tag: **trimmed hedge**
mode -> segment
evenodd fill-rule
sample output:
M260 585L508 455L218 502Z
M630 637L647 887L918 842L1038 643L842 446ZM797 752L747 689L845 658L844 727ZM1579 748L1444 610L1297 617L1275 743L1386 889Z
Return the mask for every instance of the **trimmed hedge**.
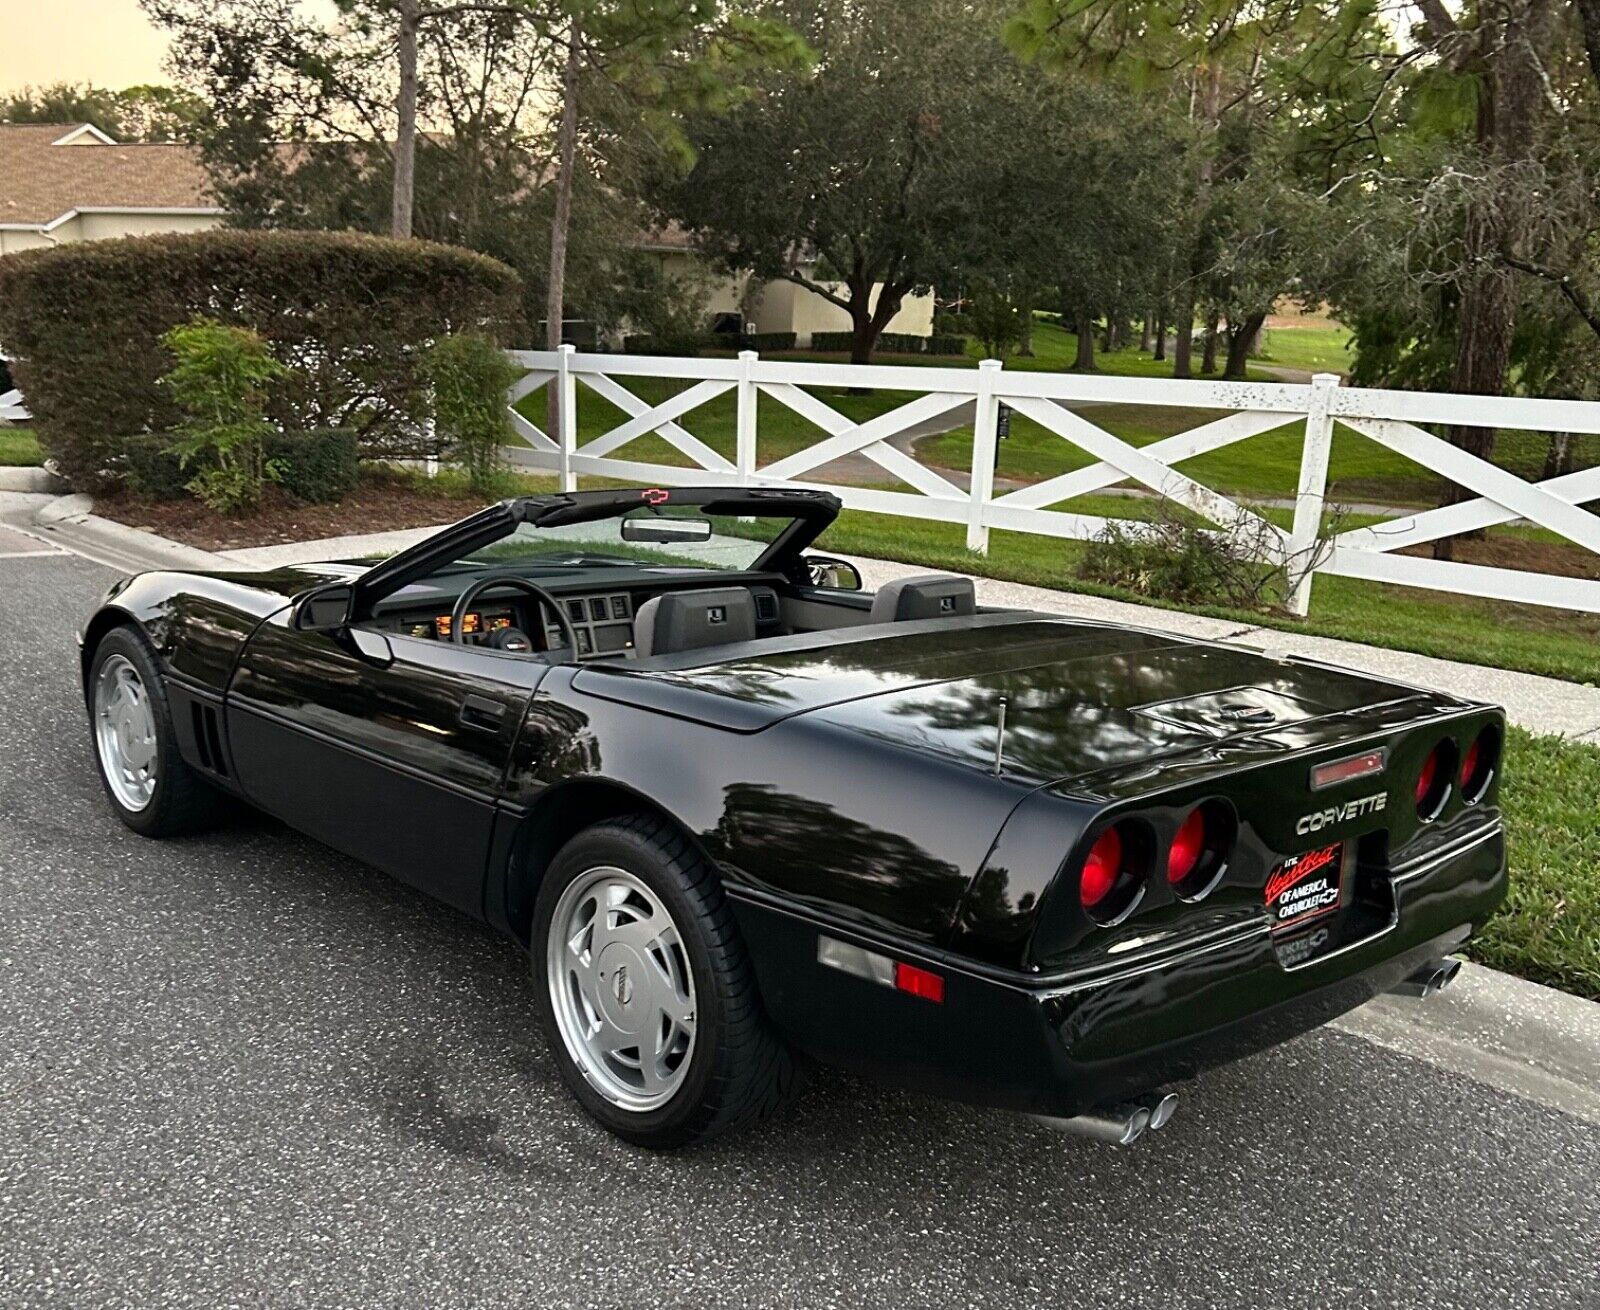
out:
M327 429L304 433L280 433L267 436L263 442L265 460L279 468L278 486L297 499L306 502L336 502L355 488L359 468L359 445L356 435L348 430ZM185 486L194 476L195 468L183 469L177 456L167 452L168 437L154 434L141 434L115 442L121 449L110 471L125 477L130 489L155 499L179 499L189 494Z
M201 316L257 331L294 374L272 390L267 415L287 433L339 428L356 432L363 455L406 456L427 454L426 414L416 374L422 352L434 338L475 330L504 343L514 328L521 291L515 272L492 259L448 246L344 233L221 231L81 243L0 258L0 342L29 406L41 444L70 478L91 486L101 481L122 449L115 435L170 431L179 418L157 380L173 366L159 339L168 329Z
M947 355L964 353L965 343L963 338L945 336L925 337L913 334L887 332L880 335L874 349L881 353ZM849 353L853 345L853 333L846 332L818 332L811 335L811 349L819 353ZM951 349L952 342L960 344L955 349ZM940 344L938 349L934 349L934 343Z

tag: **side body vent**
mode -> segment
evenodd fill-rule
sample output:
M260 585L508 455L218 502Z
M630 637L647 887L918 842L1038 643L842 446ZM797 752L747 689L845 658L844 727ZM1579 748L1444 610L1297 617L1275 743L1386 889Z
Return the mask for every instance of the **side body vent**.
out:
M761 623L772 623L777 621L779 616L779 605L776 593L768 591L754 590L754 597L757 621Z
M214 707L191 701L192 723L194 738L202 767L222 777L228 777L228 770L221 744L217 713Z

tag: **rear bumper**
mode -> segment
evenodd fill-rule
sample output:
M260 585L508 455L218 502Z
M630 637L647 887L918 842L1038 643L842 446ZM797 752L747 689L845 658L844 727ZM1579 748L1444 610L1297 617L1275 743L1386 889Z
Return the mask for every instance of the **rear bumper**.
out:
M1264 1049L1325 1023L1393 987L1424 963L1459 948L1502 900L1506 883L1504 838L1498 827L1394 877L1395 915L1389 927L1321 957L1296 961L1294 948L1275 942L1265 918L1155 955L1046 979L976 966L859 934L730 890L770 1016L807 1054L890 1083L978 1104L1064 1117L1194 1076L1203 1069ZM817 964L819 932L941 972L946 980L944 1003L938 1005Z

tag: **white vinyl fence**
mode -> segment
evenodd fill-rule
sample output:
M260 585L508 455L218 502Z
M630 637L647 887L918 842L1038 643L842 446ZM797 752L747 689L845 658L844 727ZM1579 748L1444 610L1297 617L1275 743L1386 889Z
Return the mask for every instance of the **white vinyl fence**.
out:
M24 404L19 390L13 389L0 394L0 420L8 422L25 422L31 417Z
M1429 423L1600 435L1600 403L1342 388L1336 375L1318 375L1310 385L1163 380L1006 371L994 360L973 369L764 361L751 351L730 360L578 353L568 345L559 351L511 351L524 374L511 391L512 404L548 385L560 399L554 434L512 408L512 423L529 449L518 451L518 463L555 472L566 490L583 474L652 484L825 487L854 509L965 525L968 548L986 553L991 528L1082 540L1101 532L1109 520L1048 507L1132 480L1228 530L1244 529L1297 580L1290 600L1297 614L1307 612L1313 575L1319 573L1600 613L1600 581L1403 555L1398 551L1471 530L1522 520L1600 556L1600 519L1579 505L1600 498L1600 466L1534 484L1467 453L1418 425ZM1474 498L1320 539L1334 421L1474 493ZM1174 466L1292 423L1303 436L1293 524L1287 532ZM993 478L1001 403L1087 453L1096 463L1026 487L997 493ZM1094 423L1094 402L1216 410L1216 419L1141 447L1133 446ZM972 425L975 437L969 491L890 442L892 438L941 421ZM758 457L758 394L791 409L819 429L816 443L763 464ZM731 461L688 428L695 410L730 390L736 394L736 444ZM903 403L859 424L807 390L821 387L903 393ZM817 470L844 456L865 457L903 490L816 482ZM626 414L623 423L578 445L579 384ZM691 461L689 467L631 460L623 448L649 433L657 433ZM633 379L671 379L684 385L671 398L652 406L627 386Z

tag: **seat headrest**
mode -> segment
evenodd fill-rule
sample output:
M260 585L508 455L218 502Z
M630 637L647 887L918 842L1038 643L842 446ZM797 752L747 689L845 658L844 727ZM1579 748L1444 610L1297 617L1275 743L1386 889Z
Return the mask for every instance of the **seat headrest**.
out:
M956 616L972 616L976 611L974 583L970 578L954 575L919 575L894 581L879 589L873 597L870 622L904 621Z
M636 612L634 627L635 649L639 657L685 651L754 640L756 635L756 613L753 594L744 586L662 594L645 602Z

